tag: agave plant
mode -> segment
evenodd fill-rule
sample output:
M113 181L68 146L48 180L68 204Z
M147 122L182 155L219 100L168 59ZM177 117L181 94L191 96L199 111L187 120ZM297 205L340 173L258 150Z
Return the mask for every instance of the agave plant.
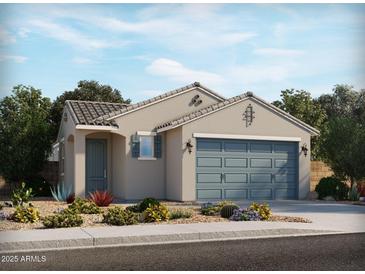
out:
M58 187L51 187L51 192L54 199L58 201L66 201L68 197L72 194L72 188L71 186L67 186L63 183L60 183L56 186Z
M90 199L92 201L98 206L102 207L106 207L110 205L112 203L113 199L113 197L109 192L105 191L96 191L92 193L89 193Z

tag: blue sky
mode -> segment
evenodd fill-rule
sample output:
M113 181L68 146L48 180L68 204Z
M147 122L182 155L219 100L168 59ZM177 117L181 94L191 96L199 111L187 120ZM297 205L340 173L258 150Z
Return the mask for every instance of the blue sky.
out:
M354 85L356 89L365 88L365 4L203 4L152 4L148 5L136 4L0 4L0 97L10 94L12 86L19 84L30 85L42 89L44 95L54 99L64 91L73 89L79 80L95 80L119 89L124 97L136 102L169 90L197 81L227 97L250 91L270 101L279 98L281 90L288 88L304 89L309 91L315 96L331 92L333 85L344 83Z

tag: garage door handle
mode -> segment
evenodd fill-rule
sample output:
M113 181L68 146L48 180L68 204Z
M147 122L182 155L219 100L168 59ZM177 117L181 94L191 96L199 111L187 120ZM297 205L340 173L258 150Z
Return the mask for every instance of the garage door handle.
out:
M225 174L221 173L221 180L222 182L225 177Z

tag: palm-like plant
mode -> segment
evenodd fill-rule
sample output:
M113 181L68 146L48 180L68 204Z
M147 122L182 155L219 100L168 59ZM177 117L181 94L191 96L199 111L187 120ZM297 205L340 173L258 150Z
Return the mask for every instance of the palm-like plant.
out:
M105 207L109 206L112 202L113 201L113 197L109 192L105 191L96 191L92 193L89 193L90 199L92 201L97 205L101 207Z
M54 199L61 202L66 201L68 197L72 194L72 188L71 186L67 186L63 183L60 183L56 186L58 187L51 187L51 192Z

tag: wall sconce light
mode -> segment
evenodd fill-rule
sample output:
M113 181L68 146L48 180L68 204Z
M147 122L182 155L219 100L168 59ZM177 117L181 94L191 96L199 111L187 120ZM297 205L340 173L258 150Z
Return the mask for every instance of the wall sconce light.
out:
M190 138L186 144L186 146L190 155L191 151L192 153L193 144L192 146L191 140Z
M304 143L301 148L301 153L302 151L304 155L306 158L308 151L307 144L305 143Z

